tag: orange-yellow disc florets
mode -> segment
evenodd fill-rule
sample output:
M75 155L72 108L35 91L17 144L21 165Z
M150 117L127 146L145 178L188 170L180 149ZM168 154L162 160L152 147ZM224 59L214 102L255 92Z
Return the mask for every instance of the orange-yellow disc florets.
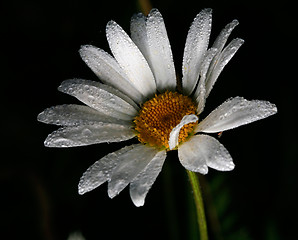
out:
M196 113L196 106L190 97L181 94L176 92L166 92L161 94L157 95L143 104L141 109L136 117L134 121L135 125L135 130L137 131L137 135L140 142L148 144L153 147L169 149L168 140L169 140L169 136L173 128L180 123L180 122L185 115L194 114ZM198 123L191 123L186 125L180 130L179 139L179 143L184 142L189 135L193 132L193 127Z

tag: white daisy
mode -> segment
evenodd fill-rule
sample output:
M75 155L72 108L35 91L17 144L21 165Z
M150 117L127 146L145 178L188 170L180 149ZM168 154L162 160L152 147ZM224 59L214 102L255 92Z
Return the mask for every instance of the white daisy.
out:
M137 137L140 143L127 146L100 159L87 169L79 183L79 193L83 194L92 190L108 181L108 194L112 199L129 184L132 201L137 206L142 206L148 192L161 170L169 150L177 149L180 162L187 170L206 174L209 167L222 171L230 171L235 167L230 155L223 145L216 139L203 133L212 133L225 131L269 116L277 112L276 106L268 102L256 100L250 101L237 97L229 99L208 115L205 119L198 123L198 116L203 111L207 97L222 70L243 43L242 39L236 38L225 47L226 42L231 32L238 23L235 19L223 29L212 46L208 49L211 26L211 9L204 9L195 18L188 32L184 51L182 71L182 92L177 91L177 82L171 48L162 16L157 9L153 9L147 17L142 14L133 15L131 22L131 38L114 20L108 23L106 29L107 39L113 56L101 49L88 45L80 49L81 57L103 83L79 79L66 80L60 85L59 90L75 97L87 105L62 105L49 108L39 114L38 118L41 122L64 126L48 136L44 146L53 147L70 147L87 145L105 142L118 142Z

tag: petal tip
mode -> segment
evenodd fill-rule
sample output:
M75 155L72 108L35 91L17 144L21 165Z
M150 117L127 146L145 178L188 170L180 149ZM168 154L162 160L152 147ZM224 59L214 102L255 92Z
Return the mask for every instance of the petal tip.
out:
M231 23L234 27L238 25L239 23L240 22L236 19L234 19Z
M45 118L45 111L42 112L37 115L37 121L42 122L44 122Z
M113 199L117 194L118 196L118 193L117 193L112 189L109 188L108 190L108 194L109 198Z
M89 52L92 48L96 48L94 46L90 45L81 45L79 51L78 51L82 59L84 60L84 59L88 53L88 50Z
M54 144L52 142L49 138L50 137L47 137L44 142L44 146L47 147L54 147Z
M144 206L144 201L145 203L144 199L132 199L133 202L136 207L139 207Z
M239 45L239 48L245 41L246 40L239 38L235 38L234 41L238 43L236 44Z
M202 174L202 175L206 175L208 172L208 167L205 165L201 166L198 170L198 172Z
M232 162L227 162L226 167L225 165L226 168L222 170L225 171L230 171L234 170L235 166L235 164L231 161Z
M87 182L85 177L84 177L86 173L84 173L82 177L80 179L78 186L78 193L81 195L85 194L85 193L90 191L87 186L89 185L85 183Z
M110 20L110 22L109 20L106 26L113 26L118 25L114 20Z
M272 114L276 114L278 111L277 106L275 104L271 103L272 107Z
M230 171L233 170L234 170L235 166L234 162L233 164L232 162L230 166Z
M213 9L211 8L205 8L203 9L202 9L198 15L200 14L204 14L202 13L206 14L211 15L213 11Z
M111 20L107 23L106 28L106 34L108 41L111 33L111 31L115 31L115 28L120 28L121 30L121 27L113 20Z
M87 191L83 188L80 187L80 184L78 187L78 191L79 195L82 195L86 193Z

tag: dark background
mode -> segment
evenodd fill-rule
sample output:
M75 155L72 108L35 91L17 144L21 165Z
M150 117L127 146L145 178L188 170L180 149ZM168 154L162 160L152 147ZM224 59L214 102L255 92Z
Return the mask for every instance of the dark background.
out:
M107 154L133 142L114 144L103 144L79 148L57 149L44 148L43 142L47 135L58 127L37 123L37 114L46 108L54 105L77 102L74 98L58 92L57 88L63 80L76 77L97 80L95 76L81 60L78 53L79 45L92 44L109 51L105 36L105 25L112 18L128 31L131 14L141 11L136 1L85 1L79 0L23 1L1 1L0 9L1 23L1 123L2 153L0 170L1 208L1 239L36 239L55 240L66 239L71 232L80 231L87 240L100 239L197 239L194 209L185 171L178 161L176 152L170 153L162 172L148 194L144 208L136 208L131 201L127 188L111 201L108 196L106 184L83 196L77 194L77 184L83 172L97 160ZM181 1L157 0L151 3L159 9L164 17L173 52L177 72L181 75L181 65L184 45L188 29L194 17L204 7L213 7L212 43L219 32L227 23L236 18L241 23L234 31L231 38L239 37L245 39L245 43L224 70L209 97L202 118L229 97L242 96L248 99L268 100L276 104L279 112L273 117L224 133L220 139L232 155L236 166L235 171L222 173L213 170L202 180L205 200L207 207L210 239L298 239L297 228L297 202L298 198L297 183L297 107L294 68L296 61L296 35L297 29L294 2L284 1L197 1L185 0Z

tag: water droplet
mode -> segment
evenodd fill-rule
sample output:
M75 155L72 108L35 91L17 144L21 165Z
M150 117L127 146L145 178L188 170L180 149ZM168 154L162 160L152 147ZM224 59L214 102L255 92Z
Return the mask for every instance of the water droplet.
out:
M91 135L92 133L90 129L86 128L84 130L83 128L82 135L87 137Z

